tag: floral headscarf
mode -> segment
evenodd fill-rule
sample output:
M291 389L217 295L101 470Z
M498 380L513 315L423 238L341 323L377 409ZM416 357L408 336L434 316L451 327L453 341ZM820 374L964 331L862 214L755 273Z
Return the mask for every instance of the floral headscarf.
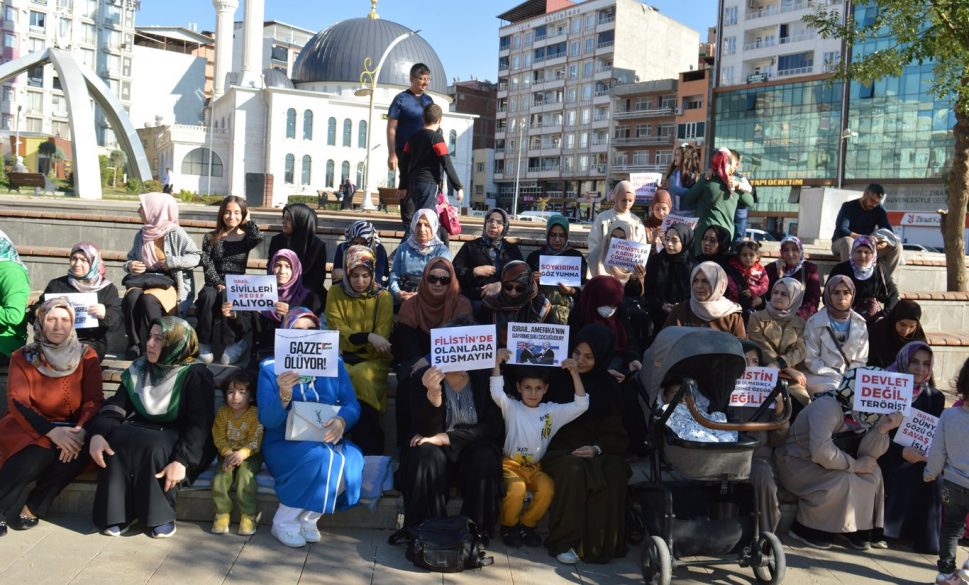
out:
M783 309L779 309L775 308L769 299L766 304L766 310L773 320L777 321L786 322L796 315L803 302L804 290L802 283L796 279L788 277L784 277L775 282L774 288L781 286L786 289L789 299L789 303L787 307Z
M4 262L7 261L16 263L26 271L28 270L27 266L21 259L12 240L0 229L0 262Z
M297 321L302 318L309 318L314 322L316 328L320 328L320 321L319 317L306 307L299 306L297 307L292 307L283 320L280 326L283 329L292 329Z
M179 216L177 203L171 195L166 193L151 192L140 195L141 207L145 217L145 223L141 229L142 239L142 261L149 270L157 269L162 259L157 256L154 242L172 230L178 227Z
M382 289L373 277L375 273L376 257L373 251L369 247L358 245L352 245L345 250L343 264L344 269L342 279L340 283L340 287L345 295L352 298L368 298L377 295ZM370 288L362 293L355 291L352 286L350 280L350 272L359 267L364 267L370 272L371 278L371 284Z
M301 281L302 269L301 263L296 253L291 250L285 249L280 249L273 257L268 267L268 273L272 274L278 259L285 259L290 263L292 272L290 280L284 285L277 285L278 300L287 303L291 305L303 302L310 291L303 286ZM262 315L276 321L281 320L275 310L261 311Z
M406 244L417 253L423 256L427 256L437 246L443 243L438 236L439 224L439 220L434 210L423 208L415 212L411 220L408 239L406 240ZM425 244L421 244L416 237L416 230L418 223L422 217L426 220L430 228L432 235L430 240Z
M177 418L180 404L183 381L189 369L198 354L198 343L195 331L185 320L177 317L166 316L152 322L152 326L159 325L163 336L162 348L157 362L151 364L145 355L135 360L122 376L122 384L127 390L136 410L142 415L154 422L170 422Z
M500 208L493 208L486 213L485 218L485 224L495 213L499 214L503 224L503 228L499 236L492 241L486 234L486 225L483 223L482 239L491 246L495 248L500 247L500 245L507 234L510 227L510 222L508 213Z
M780 247L782 250L786 243L794 243L798 248L800 255L797 264L793 266L789 266L780 258L776 261L778 268L778 273L785 277L792 277L802 268L805 258L803 244L797 236L792 235L788 235L781 240Z
M84 353L85 348L78 339L76 330L72 327L68 337L58 345L49 341L44 329L46 316L54 309L64 309L68 313L73 325L75 318L75 312L71 304L62 296L45 301L37 310L34 325L34 341L23 348L22 352L25 360L36 368L42 375L52 378L59 378L72 374L78 366Z
M109 285L110 281L105 278L106 268L102 260L100 251L93 243L82 242L74 245L69 255L72 256L76 253L82 253L89 263L89 271L81 278L76 278L69 269L68 273L68 280L75 290L82 293L99 291Z
M854 273L855 278L861 281L867 280L873 275L877 262L877 249L875 240L868 236L860 236L854 240L849 261L851 267ZM868 247L872 252L872 260L870 264L866 266L859 266L854 259L854 251L863 246Z
M728 278L723 268L714 262L707 261L701 263L694 268L690 276L691 292L692 284L698 273L702 273L709 282L713 292L707 301L699 301L691 294L690 301L690 307L694 315L707 322L722 318L741 311L741 306L723 297L728 285Z
M521 310L539 295L538 287L532 277L532 273L527 263L519 259L506 264L502 270L500 278L502 289L498 294L492 297L487 297L482 301L485 306L495 311L508 312ZM517 284L524 287L524 291L517 297L511 297L505 292L504 287L511 284Z

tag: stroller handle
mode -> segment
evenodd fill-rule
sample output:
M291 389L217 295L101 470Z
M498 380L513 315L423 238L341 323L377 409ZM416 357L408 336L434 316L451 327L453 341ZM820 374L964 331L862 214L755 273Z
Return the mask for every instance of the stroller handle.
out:
M766 409L765 405L769 405L779 394L783 394L784 402L784 408L779 420L767 422L724 423L708 419L698 409L692 392L696 387L696 382L691 379L684 379L684 387L689 387L689 391L683 392L683 399L692 416L701 426L715 430L746 432L772 431L781 429L788 423L791 413L791 403L786 383L779 383L768 396L756 412L755 418L759 417Z

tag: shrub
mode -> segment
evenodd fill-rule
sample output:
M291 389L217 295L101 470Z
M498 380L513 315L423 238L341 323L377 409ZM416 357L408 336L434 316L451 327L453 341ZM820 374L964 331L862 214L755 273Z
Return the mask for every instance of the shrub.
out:
M148 180L143 183L144 192L162 192L163 187L160 181L154 180Z
M100 155L98 156L101 184L102 188L108 187L110 180L109 159L107 155Z
M130 194L140 194L146 192L146 185L141 182L140 180L132 178L127 181L125 188L126 192Z
M302 203L314 207L318 204L318 197L314 195L290 195L287 200L289 204L298 203Z

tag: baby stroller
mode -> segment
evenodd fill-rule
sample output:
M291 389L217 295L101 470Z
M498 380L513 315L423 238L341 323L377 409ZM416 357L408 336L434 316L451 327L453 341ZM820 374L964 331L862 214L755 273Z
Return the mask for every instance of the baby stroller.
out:
M675 566L724 564L735 560L742 567L751 567L759 584L780 584L786 569L784 549L776 535L761 531L753 486L749 481L753 453L760 441L749 433L781 429L789 419L791 406L785 382L779 383L747 422L717 422L701 412L702 403L709 402L708 412L727 412L730 396L746 365L741 344L734 335L705 328L664 327L644 355L641 373L643 399L648 408L647 450L651 456L647 481L631 487L642 506L647 535L640 560L646 584L669 585ZM677 405L684 404L699 428L738 433L731 442L704 442L682 439L666 425ZM784 411L772 422L761 422L779 394L783 397ZM692 556L723 557L718 559L687 562L679 559Z

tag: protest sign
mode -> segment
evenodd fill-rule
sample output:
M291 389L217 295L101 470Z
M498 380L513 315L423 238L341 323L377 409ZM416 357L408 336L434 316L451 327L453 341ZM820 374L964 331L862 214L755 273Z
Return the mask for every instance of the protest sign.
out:
M227 299L232 305L232 309L236 311L259 311L272 310L278 300L276 276L272 275L238 275L226 274L225 279Z
M508 363L513 364L549 366L559 366L568 356L568 349L569 327L565 325L558 325L522 323L509 322L507 332L507 348L512 351L512 356Z
M339 332L326 330L277 329L275 333L275 359L274 370L276 374L292 371L304 376L317 377L338 377Z
M693 230L700 219L696 217L674 214L669 214L664 219L660 229L662 235L664 236L669 229L671 227L676 224L686 224ZM657 251L663 250L662 240L658 246Z
M642 244L634 241L617 238L612 238L610 244L605 261L605 265L623 268L630 270L634 270L636 266L645 267L648 257L650 248L649 244Z
M431 365L438 368L443 372L468 371L493 368L495 364L497 345L496 325L481 325L475 326L443 328L431 330Z
M662 179L662 173L648 172L646 173L630 173L629 180L633 187L635 192L635 202L648 204L652 202L654 196Z
M931 445L939 418L915 408L910 416L906 417L895 434L894 442L903 447L911 447L926 456Z
M735 389L730 396L729 406L742 407L758 407L764 402L777 383L779 371L775 368L763 367L748 367L741 378L736 382Z
M99 326L98 318L95 315L88 312L88 308L99 303L96 293L93 292L89 293L49 293L44 295L44 301L56 298L64 298L73 308L75 312L75 316L74 329L95 328Z
M577 256L561 256L539 255L539 271L541 275L540 282L541 285L554 285L563 284L567 286L574 287L581 286L581 258Z
M856 373L853 409L858 412L866 413L889 414L900 412L905 416L910 416L913 390L913 376L909 374L889 372L880 370L864 369L858 369Z

